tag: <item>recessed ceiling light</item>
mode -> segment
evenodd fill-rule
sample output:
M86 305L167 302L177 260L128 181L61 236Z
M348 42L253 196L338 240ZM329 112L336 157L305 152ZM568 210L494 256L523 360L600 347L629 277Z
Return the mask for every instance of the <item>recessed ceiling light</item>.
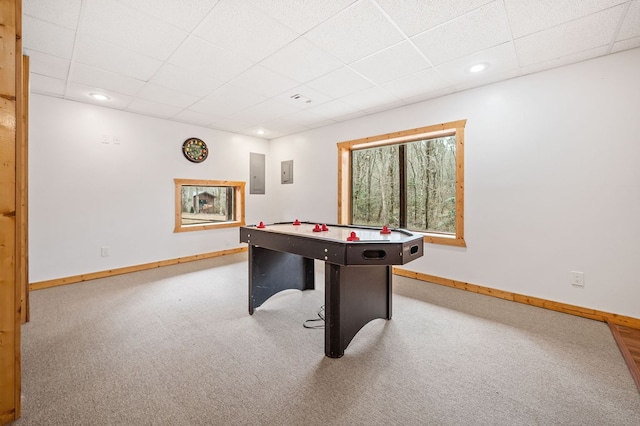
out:
M466 70L471 73L476 73L481 72L485 70L489 67L489 64L487 63L479 63L471 66Z
M100 93L91 93L88 95L95 99L101 101L106 101L110 99L110 97L104 94Z
M263 129L257 129L255 133L259 135L263 135L267 132Z

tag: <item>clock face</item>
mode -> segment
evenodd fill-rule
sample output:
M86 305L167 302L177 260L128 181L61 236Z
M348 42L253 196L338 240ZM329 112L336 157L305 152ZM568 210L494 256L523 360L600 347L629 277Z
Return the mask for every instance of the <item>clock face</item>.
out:
M184 155L188 160L192 162L199 163L203 161L207 158L208 154L208 149L206 143L200 139L196 138L189 138L183 143L182 150Z

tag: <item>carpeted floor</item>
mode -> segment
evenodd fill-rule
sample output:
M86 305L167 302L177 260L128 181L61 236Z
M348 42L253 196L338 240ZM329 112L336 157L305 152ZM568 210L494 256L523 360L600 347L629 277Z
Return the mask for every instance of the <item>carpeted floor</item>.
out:
M405 278L394 276L393 320L373 320L358 333L340 360L324 357L324 331L303 328L304 320L314 318L324 301L322 263L316 262L316 291L289 290L272 297L250 317L247 310L247 254L240 254L31 292L31 322L23 326L23 417L15 425L493 425L640 425L640 396L607 325L599 322Z

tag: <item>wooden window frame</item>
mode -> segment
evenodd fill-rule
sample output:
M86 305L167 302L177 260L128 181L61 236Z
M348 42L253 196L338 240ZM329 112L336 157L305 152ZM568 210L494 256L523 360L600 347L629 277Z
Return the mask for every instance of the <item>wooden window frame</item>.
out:
M245 226L245 182L239 181L207 180L181 179L174 179L175 187L175 220L174 233L186 232ZM182 205L181 207L182 187L185 186L224 186L234 188L235 214L235 219L230 221L200 225L182 225Z
M464 130L467 120L461 120L369 137L338 143L338 224L350 224L351 218L351 175L352 152L356 150L404 143L447 136L456 136L456 229L455 234L443 234L428 232L421 232L424 236L424 242L453 246L466 247L464 236Z

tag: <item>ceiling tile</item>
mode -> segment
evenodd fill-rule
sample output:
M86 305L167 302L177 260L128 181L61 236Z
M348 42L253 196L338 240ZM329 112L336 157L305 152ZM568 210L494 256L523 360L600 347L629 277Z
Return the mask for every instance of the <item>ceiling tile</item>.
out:
M439 25L471 11L495 0L377 0L378 3L405 33L406 35L410 37Z
M255 128L246 129L238 133L254 137L259 137L266 140L269 140L296 133L298 132L288 133L277 131L266 130L266 132L259 135L257 134Z
M271 99L231 115L229 118L236 118L251 124L259 123L269 121L298 111L298 108L276 100Z
M272 97L299 85L299 83L267 68L259 65L255 65L243 73L239 75L230 81L236 92L241 92L240 97L252 92L265 97Z
M210 93L221 84L220 78L212 77L205 73L201 73L198 69L189 67L185 64L186 68L167 63L165 63L149 81L154 84L159 86L164 87L178 91L183 91L189 94L202 97Z
M325 75L306 84L310 87L333 98L339 98L370 87L374 85L371 81L367 80L349 68L344 67Z
M318 124L326 125L335 123L336 122L309 111L300 111L295 113L266 122L260 123L266 128L270 128L288 132L297 132Z
M313 107L308 110L327 119L340 119L340 117L347 115L356 114L365 115L365 112L362 111L353 106L346 103L341 100L335 100Z
M236 90L236 86L226 85L215 90L205 98L199 101L189 108L195 111L206 113L218 117L224 117L258 104L264 102L267 98L253 93L249 91Z
M82 64L77 63L72 66L70 76L70 80L76 83L94 86L102 88L106 90L113 91L129 95L134 95L142 88L145 83L143 81L122 75L87 66Z
M620 17L622 5L605 11L559 25L544 31L532 34L515 40L520 65L524 67L534 64L547 61L609 44L612 39Z
M616 40L619 41L631 38L640 36L640 1L634 1L629 4L629 8L625 16L621 27L618 33Z
M341 60L348 64L399 42L405 38L377 7L370 0L362 0L351 6L309 31L305 37L324 50L332 53Z
M310 130L307 127L281 120L275 120L270 122L260 123L256 126L252 126L244 130L243 134L250 134L255 136L257 129L263 129L266 133L261 136L264 137L273 138L281 135L292 134Z
M31 92L63 97L65 92L66 81L46 76L37 74L31 74L29 83Z
M432 68L395 80L391 82L383 84L382 87L386 89L393 95L402 100L407 98L411 98L420 93L426 94L452 86L433 68Z
M381 51L351 64L350 67L377 84L381 84L416 72L430 67L431 66L419 51L410 43L405 41L389 48Z
M288 105L290 105L299 110L304 109L308 109L332 100L333 98L326 94L316 90L307 85L299 85L274 97L273 99ZM295 95L301 95L303 98L294 98ZM305 99L312 101L310 102L305 102Z
M168 118L173 116L180 112L181 108L176 107L167 105L138 98L136 98L127 106L127 110L157 117Z
M376 105L367 108L363 110L368 114L372 114L389 110L402 106L406 105L408 103L405 101L394 100L387 103L380 103Z
M366 112L362 111L357 111L359 112L354 112L356 113L342 115L333 119L337 122L341 122L351 120L360 117L366 116L367 114Z
M62 59L57 57L42 53L25 49L25 55L29 57L29 64L30 72L34 74L39 74L63 80L67 79L70 63L68 60Z
M196 37L191 36L177 49L167 62L180 67L193 69L200 73L205 73L212 79L216 80L219 86L232 78L243 72L254 64L252 62L239 56L211 44L206 41Z
M31 57L31 92L53 96L155 116L255 136L256 127L267 124L274 127L264 138L272 138L377 112L533 72L537 72L640 46L640 0L269 0L23 0L23 52ZM480 61L492 64L481 76L466 74L467 65ZM88 92L100 89L112 97L106 104L89 99ZM298 94L312 102L291 99Z
M220 119L212 121L209 126L210 127L231 132L242 133L247 129L251 128L255 122L250 123L245 121L240 117L235 117L231 116Z
M213 121L209 115L189 110L184 110L173 116L173 119L179 121L202 126L207 126Z
M303 37L297 39L280 50L262 61L261 65L300 83L305 83L329 72L339 68L343 65L341 61L321 49Z
M559 67L565 65L586 60L589 59L606 54L609 46L605 45L592 49L586 50L560 57L556 57L542 62L538 62L530 65L524 66L520 68L522 74L529 74L545 70Z
M179 1L173 0L118 0L122 3L130 7L135 8L156 18L161 21L170 23L182 30L187 31L192 31L217 4L219 0L183 0Z
M93 86L82 85L75 83L69 83L66 92L66 98L75 100L80 102L98 105L104 107L119 109L123 109L132 101L132 97L124 94L112 92L106 92L106 94L111 98L107 101L98 101L89 96L90 93L97 91L105 92Z
M79 36L74 57L77 62L83 64L98 68L144 81L148 81L158 70L163 63L159 60L137 54L129 50L108 43L83 34Z
M23 47L28 49L58 57L63 59L70 60L72 56L73 52L75 36L75 32L71 29L56 25L27 16L23 16Z
M640 37L636 37L624 40L614 43L610 53L620 52L621 51L631 49L638 47L640 47Z
M389 90L377 86L362 90L344 97L340 98L340 101L354 108L367 112L371 110L376 109L384 105L385 107L394 106L400 106L404 103L395 96L389 92Z
M520 71L515 69L503 71L498 71L488 74L484 75L476 80L468 80L464 82L460 83L456 85L456 91L460 91L482 86L497 82L511 79L517 77L521 75ZM421 101L424 99L420 98L416 101Z
M162 60L166 60L186 38L188 34L172 25L158 20L136 9L131 8L115 0L96 0L86 3L81 31L94 37L145 55L154 58Z
M259 10L251 7L247 2L230 0L221 0L220 2L195 30L193 34L210 42L251 60L257 62L284 46L298 37L297 33Z
M235 109L229 108L225 102L203 98L191 105L188 109L196 113L203 114L208 116L210 122L214 120L220 119L230 115L244 108L237 108Z
M501 75L506 72L518 71L518 65L513 44L510 42L494 47L442 64L436 67L437 71L442 75L450 82L455 85L466 85L464 86L486 84L488 80L495 81L495 75ZM485 70L479 73L472 73L468 72L468 67L480 63L486 63L490 66Z
M447 87L433 91L428 92L418 93L412 96L408 96L403 99L404 103L408 105L411 104L421 102L428 100L433 99L453 93L459 91L461 91L452 86L447 86Z
M180 108L186 108L198 101L200 97L180 91L178 91L155 85L151 83L147 83L137 94L137 97L142 99Z
M552 1L528 0L504 0L506 10L513 35L516 38L553 27L560 24L598 12L611 7L625 2L627 0L574 0Z
M356 1L357 0L325 0L321 1L313 0L270 0L266 2L263 0L249 0L252 6L259 8L264 12L293 29L300 34L302 34L334 15Z
M78 23L81 7L81 0L51 1L42 0L40 1L23 1L23 15L40 19L44 21L75 30Z
M248 87L235 84L235 79L233 82L225 85L217 89L208 95L206 99L227 105L227 108L235 111L256 105L268 99L267 97L262 95Z
M434 65L438 64L501 44L510 40L510 34L504 18L503 13L497 2L486 5L435 28L412 38L414 42Z

